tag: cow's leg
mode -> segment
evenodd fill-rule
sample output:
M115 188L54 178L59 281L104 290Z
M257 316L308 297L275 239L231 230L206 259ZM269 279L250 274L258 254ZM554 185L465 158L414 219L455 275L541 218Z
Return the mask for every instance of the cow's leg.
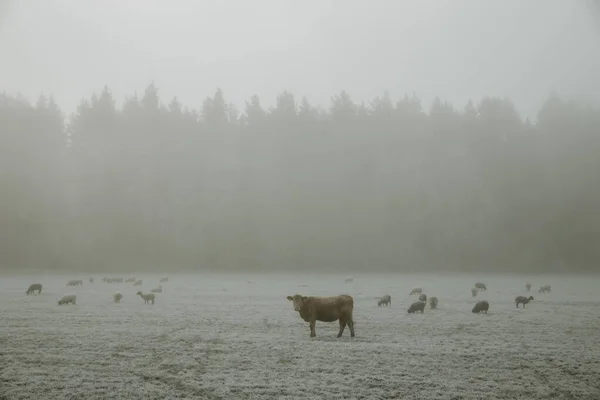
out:
M344 331L346 325L346 321L344 318L340 317L339 322L339 332L337 336L338 338L341 337Z
M310 337L316 337L316 333L315 329L316 321L315 319L311 319L310 322Z
M349 317L346 322L350 330L351 336L351 337L355 337L354 325L352 317Z

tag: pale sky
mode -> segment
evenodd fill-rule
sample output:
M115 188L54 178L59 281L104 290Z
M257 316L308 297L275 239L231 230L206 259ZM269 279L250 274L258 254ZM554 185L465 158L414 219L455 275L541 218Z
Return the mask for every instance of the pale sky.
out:
M394 99L416 92L427 109L436 95L460 108L470 99L478 101L485 95L510 96L524 116L534 117L541 103L551 92L600 100L600 20L594 16L587 0L251 0L0 0L0 89L12 94L19 92L34 102L41 93L52 95L67 114L72 112L81 99L101 90L105 84L111 88L120 106L125 96L140 93L153 80L164 104L176 96L188 107L199 108L204 98L221 86L227 99L243 110L244 101L257 93L265 106L271 105L280 91L290 90L300 99L304 95L314 104L328 107L331 96L344 89L357 101L368 101L388 90Z

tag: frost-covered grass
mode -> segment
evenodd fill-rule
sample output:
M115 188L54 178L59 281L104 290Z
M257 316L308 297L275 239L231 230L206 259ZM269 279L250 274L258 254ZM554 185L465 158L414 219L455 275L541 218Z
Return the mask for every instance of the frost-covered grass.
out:
M151 306L134 294L140 289L148 293L161 277L138 274L145 284L142 288L127 284L103 284L98 275L94 284L88 283L87 276L17 276L0 278L0 399L167 399L172 398L235 399L600 399L600 279L596 277L565 277L553 276L519 277L406 275L354 275L354 282L344 283L345 275L310 276L254 275L172 275ZM285 297L296 293L311 295L351 294L355 300L356 337L351 339L347 328L342 338L336 339L338 323L317 323L317 338L310 339L308 324L301 320ZM437 310L426 309L424 314L406 314L406 309L417 297L407 295L417 285L440 300ZM514 296L526 295L525 282L531 280L535 299L523 309L514 307ZM490 302L489 314L473 315L470 310L475 302L484 299ZM77 305L58 306L56 300L65 292L77 293ZM470 289L476 281L486 282L489 290L472 299ZM44 285L41 296L25 296L25 289L35 281ZM392 308L378 308L376 297L387 293L392 296ZM84 279L83 287L66 288L67 279ZM552 294L537 294L537 286L552 284ZM113 294L118 289L124 296L120 304L113 304Z

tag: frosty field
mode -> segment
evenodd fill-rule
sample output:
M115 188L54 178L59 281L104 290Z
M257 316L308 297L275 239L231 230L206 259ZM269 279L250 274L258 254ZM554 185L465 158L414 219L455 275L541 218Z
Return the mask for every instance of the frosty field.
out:
M344 283L345 275L170 275L154 305L145 305L132 284L103 284L98 275L94 284L88 283L88 275L0 276L0 399L160 399L183 398L216 399L600 399L600 277L531 276L354 275L354 282ZM297 293L305 295L334 295L344 293L354 296L355 339L346 328L343 338L337 339L338 323L317 322L317 338L309 338L309 328L285 297ZM411 288L421 286L426 294L440 298L438 309L419 314L407 314L406 309L417 297L408 295ZM514 308L513 297L526 294L525 281L531 280L535 299L523 309ZM136 274L145 292L158 285L158 276ZM490 314L471 314L475 300L489 300ZM77 293L77 305L56 305L59 295ZM476 281L486 282L489 290L472 299L470 289ZM44 286L41 296L25 296L28 285L38 282ZM378 308L376 298L387 293L392 296L392 308ZM69 289L64 284L70 279L83 279L85 285ZM120 304L112 304L112 294L118 289L125 296ZM552 294L537 294L538 286L552 284Z

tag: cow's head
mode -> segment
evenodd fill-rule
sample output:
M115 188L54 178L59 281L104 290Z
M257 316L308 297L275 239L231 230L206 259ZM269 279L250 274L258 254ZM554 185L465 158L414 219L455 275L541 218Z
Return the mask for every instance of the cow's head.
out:
M309 297L298 295L300 294L297 294L293 296L287 296L288 301L293 301L294 310L296 311L300 311L302 307L304 300L305 302L308 298Z

